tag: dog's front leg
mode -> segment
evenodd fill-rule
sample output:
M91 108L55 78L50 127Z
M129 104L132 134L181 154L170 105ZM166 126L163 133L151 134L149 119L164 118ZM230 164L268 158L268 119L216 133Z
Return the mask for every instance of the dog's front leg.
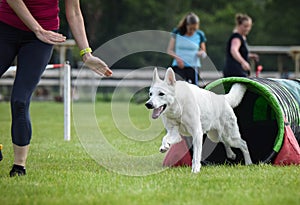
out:
M182 140L181 136L178 131L178 130L175 129L175 130L168 131L167 135L164 136L162 142L162 144L160 148L160 152L164 153L165 152L170 148L170 146L179 142Z
M165 152L170 148L170 144L168 143L169 133L168 133L163 137L161 147L159 149L160 152L163 153Z
M192 172L195 173L199 173L201 168L201 164L202 150L203 132L199 130L193 135L193 153L192 168Z

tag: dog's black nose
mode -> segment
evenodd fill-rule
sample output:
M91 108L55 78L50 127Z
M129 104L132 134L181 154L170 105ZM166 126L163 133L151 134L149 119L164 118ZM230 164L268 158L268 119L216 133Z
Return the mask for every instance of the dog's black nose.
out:
M149 109L153 109L154 108L152 103L148 102L144 105Z

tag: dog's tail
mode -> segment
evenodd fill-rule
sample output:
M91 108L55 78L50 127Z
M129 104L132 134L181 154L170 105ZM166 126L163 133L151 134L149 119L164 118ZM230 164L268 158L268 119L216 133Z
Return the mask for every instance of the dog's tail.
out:
M238 106L242 100L245 93L247 89L248 88L244 85L239 83L234 83L231 88L229 93L225 95L225 98L228 103L229 103L232 108L234 108Z

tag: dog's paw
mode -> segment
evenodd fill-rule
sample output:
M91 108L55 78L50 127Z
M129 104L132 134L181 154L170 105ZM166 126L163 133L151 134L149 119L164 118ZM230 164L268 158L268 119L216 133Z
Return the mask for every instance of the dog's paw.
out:
M163 145L161 145L161 147L159 149L160 152L163 153L164 153L169 150L170 146L170 144L168 143L163 143Z
M234 153L232 153L226 157L230 158L228 159L235 160L236 158L236 154Z
M170 146L161 146L159 149L160 152L163 153L167 152L169 150Z
M253 164L252 161L247 161L246 160L245 165L252 165Z
M163 153L167 152L168 149L164 148L160 148L159 150L162 154Z
M201 166L201 162L200 164L196 164L194 165L193 163L192 168L192 173L196 174L200 172Z

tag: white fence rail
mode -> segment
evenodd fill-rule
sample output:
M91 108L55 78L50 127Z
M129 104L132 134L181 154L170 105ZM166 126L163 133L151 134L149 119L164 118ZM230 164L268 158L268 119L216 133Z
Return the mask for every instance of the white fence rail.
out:
M94 84L93 80L101 80L100 86L105 87L117 87L122 80L122 86L129 87L143 87L150 86L152 78L153 69L147 70L143 69L132 72L134 70L121 69L117 69L113 71L114 73L112 77L108 78L101 78L88 69L72 69L70 76L72 80L76 80L76 85L92 85ZM47 69L42 76L39 86L59 86L61 73L60 69ZM200 74L201 78L204 82L204 84L211 82L222 77L222 72L218 71L202 71ZM15 73L15 69L10 69L0 80L0 86L10 86L13 84ZM264 77L279 78L281 73L277 72L262 72L260 77ZM160 71L160 76L164 75L164 71Z

